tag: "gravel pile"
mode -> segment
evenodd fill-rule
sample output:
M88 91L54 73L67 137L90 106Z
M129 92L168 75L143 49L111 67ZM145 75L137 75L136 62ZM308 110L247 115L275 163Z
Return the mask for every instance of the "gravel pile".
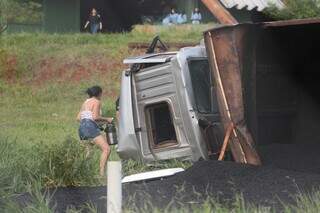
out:
M320 174L320 144L311 144L305 143L303 144L296 144L292 145L288 144L273 144L265 146L260 147L259 152L262 159L264 165L268 165L273 166L279 168L302 172L311 173L315 173Z
M194 166L186 171L166 180L160 181L155 181L144 185L138 184L130 185L126 188L131 192L135 192L139 191L150 194L152 201L156 206L161 207L167 206L173 198L177 199L175 203L186 203L201 202L208 196L214 197L221 202L229 203L235 200L235 194L242 194L246 201L254 204L274 207L278 209L282 206L279 200L285 203L295 203L292 196L300 191L309 192L320 184L320 175L316 174L310 174L274 168L270 166L258 167L240 165L230 162L203 161L195 163ZM141 196L137 196L140 205L144 202L143 193Z
M245 200L256 205L271 206L277 209L281 208L281 202L294 204L293 196L299 192L309 192L320 187L320 156L316 150L320 150L320 145L284 145L276 144L266 146L259 149L264 165L259 167L238 164L231 162L203 161L196 162L193 166L184 172L163 180L152 181L147 183L125 184L123 189L124 199L126 204L132 204L133 199L136 206L143 206L148 199L154 206L162 208L169 205L195 203L203 201L208 196L214 197L220 201L228 204L233 202L236 194L242 194ZM86 202L90 202L96 205L99 211L104 211L105 207L106 191L106 187L82 187L78 188L58 188L52 201L56 204L58 212L63 212L68 206L72 205L78 207L82 205Z

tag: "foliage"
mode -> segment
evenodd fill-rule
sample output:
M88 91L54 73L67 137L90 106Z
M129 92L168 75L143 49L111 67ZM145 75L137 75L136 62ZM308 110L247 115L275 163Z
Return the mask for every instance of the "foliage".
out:
M320 4L319 0L286 0L286 5L283 9L279 10L276 6L272 6L264 12L276 20L300 19L307 18L311 18L320 17Z
M30 196L30 201L24 205L20 204L13 199L9 197L8 198L4 198L3 201L2 212L7 213L13 213L11 212L20 213L53 213L54 207L50 207L50 203L52 196L53 195L48 193L50 192L44 191L42 189L42 185L41 187L40 181L34 180L33 181L27 184L27 192Z
M6 23L6 18L7 4L7 0L0 0L0 31L2 28Z
M76 186L81 184L86 185L94 185L99 184L99 180L96 175L98 170L98 164L99 152L95 152L90 158L87 158L84 148L79 145L75 139L68 139L63 143L52 144L50 145L41 143L30 146L23 146L17 144L17 142L10 141L7 139L0 139L0 189L0 196L5 197L13 193L23 192L28 190L28 185L36 179L42 187L47 186L56 186L60 185L65 186Z
M43 18L42 3L41 1L29 0L0 0L3 1L7 1L7 5L5 13L5 17L8 23L25 23L29 24L36 23L41 23Z
M99 152L95 152L94 155L88 156L86 154L85 146L80 146L79 142L72 138L68 138L62 143L55 143L51 145L44 144L40 144L33 149L39 155L38 159L40 163L38 170L41 171L44 183L47 186L56 186L60 185L69 186L78 186L82 184L91 185L97 184L98 165L99 159Z

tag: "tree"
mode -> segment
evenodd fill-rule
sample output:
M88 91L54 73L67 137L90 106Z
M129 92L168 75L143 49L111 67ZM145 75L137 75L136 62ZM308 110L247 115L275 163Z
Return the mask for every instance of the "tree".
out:
M279 9L273 5L266 10L265 13L270 16L276 20L300 19L307 18L311 18L320 17L320 0L287 0L285 1L284 1L286 6L282 9Z
M5 29L6 23L6 16L7 4L7 0L0 0L0 33Z
M41 22L43 14L42 11L42 0L0 0L0 24L5 22L12 23L37 23Z

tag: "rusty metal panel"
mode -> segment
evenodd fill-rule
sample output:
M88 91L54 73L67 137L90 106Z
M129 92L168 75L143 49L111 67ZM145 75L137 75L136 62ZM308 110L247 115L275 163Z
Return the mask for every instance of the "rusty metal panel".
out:
M214 77L215 85L222 85L216 89L220 112L225 132L232 122L235 126L235 131L231 139L230 147L236 162L259 164L260 160L254 147L253 132L255 133L255 140L259 139L259 143L282 143L288 141L295 141L302 138L306 139L310 135L315 136L316 128L303 128L306 122L312 123L312 126L317 126L318 120L317 116L311 117L309 112L315 112L313 104L306 104L304 100L308 100L308 95L314 95L315 91L309 72L318 69L318 61L316 53L320 45L318 31L320 24L320 19L297 20L270 22L255 24L244 24L232 26L226 26L207 31L204 35L210 64ZM301 81L297 76L304 76L305 82ZM297 126L301 127L299 131L294 131ZM310 93L305 95L306 91Z
M281 21L267 22L261 23L264 28L273 27L283 27L297 25L303 25L316 24L320 24L320 19L318 18L311 18L309 19L299 19L287 20Z
M230 145L231 151L236 162L243 163L248 163L257 165L261 163L258 155L254 147L254 142L245 120L245 115L243 89L242 82L243 62L244 52L246 48L248 34L253 31L251 25L240 25L233 27L226 27L205 32L205 39L210 65L213 72L215 84L217 87L217 94L220 112L225 131L227 130L230 124L234 124L235 128L231 137Z

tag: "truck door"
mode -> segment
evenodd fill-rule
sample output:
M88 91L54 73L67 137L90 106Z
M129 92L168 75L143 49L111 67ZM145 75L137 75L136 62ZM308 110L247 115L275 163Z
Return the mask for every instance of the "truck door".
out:
M171 63L169 62L148 67L140 70L134 74L133 84L135 101L136 117L137 137L140 142L142 155L145 160L162 160L176 158L191 158L191 151L190 146L187 142L183 126L182 119L177 96L177 90L175 77L173 73L173 68Z
M221 123L220 118L216 96L212 82L212 77L208 60L206 57L192 57L188 59L188 64L190 75L194 99L194 104L193 108L195 109L199 123L200 128L201 126L203 136L206 141L209 155L213 155L217 153L220 149L221 144L223 139L222 136L223 128Z

